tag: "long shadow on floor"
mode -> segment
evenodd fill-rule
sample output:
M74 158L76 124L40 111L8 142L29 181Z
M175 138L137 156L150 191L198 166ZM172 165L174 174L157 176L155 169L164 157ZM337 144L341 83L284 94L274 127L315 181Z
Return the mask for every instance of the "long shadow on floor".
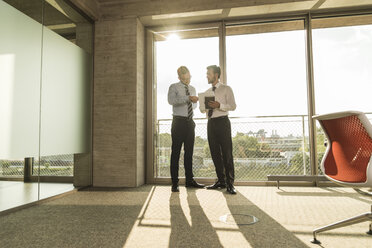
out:
M258 218L260 220L258 222L252 225L238 225L240 232L244 235L245 239L249 242L251 246L259 248L264 247L294 247L298 248L309 247L300 240L292 233L251 202L245 196L238 192L237 195L224 194L229 209L232 214L241 214L252 215ZM235 219L236 223L240 220Z
M95 192L84 192L76 193L48 202L49 203L35 206L0 217L0 247L99 247L123 247L134 224L152 190L153 186L146 186L135 189L123 190L119 192L102 192L98 194Z
M191 221L191 226L188 221L182 208L181 207L180 194L172 194L170 200L171 226L171 233L169 243L169 247L210 247L216 248L223 247L220 242L218 237L216 231L211 224L210 221L205 214L196 195L196 190L187 190L187 200L190 211Z

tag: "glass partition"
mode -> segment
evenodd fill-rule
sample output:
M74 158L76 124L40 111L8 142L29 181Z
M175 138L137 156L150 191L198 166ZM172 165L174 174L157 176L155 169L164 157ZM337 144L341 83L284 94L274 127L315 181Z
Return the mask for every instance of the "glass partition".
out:
M34 0L27 1L7 0L0 2L0 118L0 211L21 205L73 189L76 186L86 186L91 184L91 96L92 74L92 24L66 1Z
M48 7L52 1L46 1L46 6L44 13L46 17L43 38L43 47L41 105L40 156L40 176L46 178L41 185L40 196L42 198L72 188L72 182L76 186L85 186L91 184L90 152L91 136L91 96L92 74L92 25L67 4L62 4L57 8ZM63 182L76 175L69 184L62 184L58 187L54 187L57 182ZM54 19L50 17L60 16Z
M41 72L42 30L42 1L0 1L0 106L0 211L38 200L38 187L37 180L32 180L32 171L38 171L37 160L39 153L39 125Z

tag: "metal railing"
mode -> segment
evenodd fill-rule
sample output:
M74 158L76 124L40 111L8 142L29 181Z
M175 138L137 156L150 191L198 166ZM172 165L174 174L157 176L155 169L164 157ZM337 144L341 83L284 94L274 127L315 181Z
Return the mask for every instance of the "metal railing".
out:
M39 162L40 166L40 176L73 176L74 156L73 154L62 154L64 155L45 156L41 157ZM39 171L39 167L34 165L33 172L34 175L38 175Z
M32 170L32 175L37 176L37 175L44 176L73 176L73 171L74 161L73 154L63 154L65 155L45 156L41 157L39 161L35 157ZM0 177L23 177L24 173L24 159L17 159L13 160L0 160Z
M235 117L230 117L232 133L234 163L236 180L247 181L258 181L267 180L267 175L310 175L309 137L308 136L308 115L283 115L277 116ZM194 177L212 178L216 178L215 169L210 155L207 137L207 120L203 118L196 118L195 139L193 162ZM156 126L157 130L155 149L155 167L156 177L170 177L171 134L171 119L159 119ZM317 143L317 156L318 174L322 175L319 166L325 151L324 143L326 142L324 133L318 123L316 127ZM183 150L180 157L180 176L184 176L183 159ZM366 113L371 122L372 118L371 113Z
M25 162L24 159L16 159L12 160L0 160L0 177L23 177L24 173L24 166Z
M266 180L268 174L285 175L306 175L310 174L309 148L307 125L308 117L304 115L288 115L284 116L268 116L248 117L244 118L240 117L230 117L232 133L234 163L236 180L253 181L257 181ZM207 138L207 120L198 118L194 120L196 124L195 133L195 140L193 162L194 177L215 178L215 171L209 150ZM162 119L157 121L156 150L156 177L170 177L171 134L171 119ZM183 159L183 152L182 150L180 161L180 176L184 176Z

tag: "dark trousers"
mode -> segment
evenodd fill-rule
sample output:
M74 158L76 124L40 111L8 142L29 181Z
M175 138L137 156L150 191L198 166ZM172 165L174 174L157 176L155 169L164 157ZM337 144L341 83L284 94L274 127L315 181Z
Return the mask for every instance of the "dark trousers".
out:
M208 132L208 141L211 154L215 167L217 176L219 181L222 183L234 184L234 165L232 151L231 125L229 118L226 116L222 117L212 118L208 120L208 124L207 128Z
M179 161L182 144L184 144L184 163L186 182L193 180L192 163L194 145L195 135L195 124L193 120L185 117L178 117L174 116L173 119L171 131L172 143L171 162L170 169L172 181L174 183L178 183L179 167Z

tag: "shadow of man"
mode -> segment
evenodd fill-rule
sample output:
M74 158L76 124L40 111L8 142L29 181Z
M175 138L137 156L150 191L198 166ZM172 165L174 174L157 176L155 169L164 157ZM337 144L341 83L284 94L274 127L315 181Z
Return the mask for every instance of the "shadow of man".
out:
M221 244L215 229L213 227L204 212L196 195L196 190L192 189L187 191L187 202L190 210L191 226L181 206L180 198L181 194L172 194L170 198L171 229L169 244L169 247L210 247L216 248L223 247Z
M243 195L238 191L236 195L223 194L226 200L226 202L231 214L238 214L234 218L235 222L240 224L238 226L240 231L252 247L294 247L298 248L303 247L309 247L300 240L293 234L280 224L259 208L250 201ZM258 218L260 220L256 223L251 225L241 225L243 224L239 218L239 214L245 215L252 215Z

